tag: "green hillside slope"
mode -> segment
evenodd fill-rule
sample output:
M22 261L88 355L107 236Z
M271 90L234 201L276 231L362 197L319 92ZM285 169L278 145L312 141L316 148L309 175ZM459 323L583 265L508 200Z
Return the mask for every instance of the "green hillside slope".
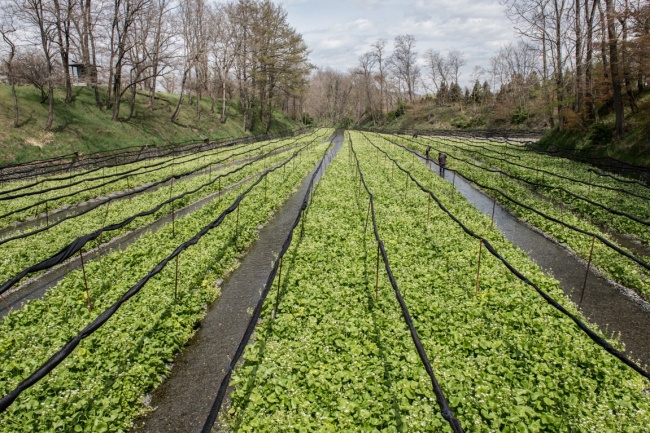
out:
M13 128L13 105L10 86L0 84L0 165L52 157L76 152L85 153L123 148L136 145L172 143L200 140L207 138L216 139L261 134L265 131L262 122L255 122L253 132L242 133L242 117L236 103L229 103L226 123L221 123L219 118L220 100L216 101L213 114L211 100L204 97L200 103L201 113L197 117L195 97L190 101L186 97L177 123L169 122L178 101L178 95L164 94L157 95L153 111L148 108L148 97L144 94L137 97L135 113L129 121L112 122L110 110L99 110L95 105L92 89L85 87L74 87L74 101L70 104L63 104L63 94L55 93L54 123L51 131L43 131L47 113L47 102L42 103L40 91L30 86L17 87L19 103L19 128ZM298 128L300 124L277 112L272 123L271 133ZM122 104L121 117L125 120L129 113L129 104Z

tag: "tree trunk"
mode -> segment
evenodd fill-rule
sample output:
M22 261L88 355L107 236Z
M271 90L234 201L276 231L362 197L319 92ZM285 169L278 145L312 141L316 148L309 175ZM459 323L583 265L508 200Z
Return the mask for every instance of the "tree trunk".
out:
M44 125L44 130L49 131L51 128L53 123L54 93L54 87L51 77L48 81L48 115L45 126Z
M181 84L181 88L178 102L175 110L170 119L172 123L176 122L180 113L181 108L184 95L184 91L187 79L187 77L189 69L184 70L183 78Z
M549 126L552 128L555 126L553 114L551 96L549 91L548 64L548 53L547 49L546 28L546 18L542 10L542 51L543 73L543 85L545 100L546 102L545 107L548 117Z
M18 100L16 91L15 87L15 83L12 62L15 55L15 45L4 32L1 32L4 41L9 47L9 52L7 60L5 62L7 66L7 72L12 94L14 112L13 127L18 129L19 123L19 111Z
M226 119L226 82L224 78L222 81L222 108L221 119L221 123L225 123Z
M576 86L575 92L576 96L576 112L579 113L581 118L583 117L583 85L582 87L583 79L582 48L582 39L581 16L581 4L582 0L575 0L575 35L576 39L575 46L576 78L575 84Z
M619 66L617 39L615 24L615 12L613 4L613 0L605 0L606 10L607 30L609 42L610 65L612 81L613 99L614 109L616 117L616 132L619 137L623 135L625 127L623 106L622 101L622 93Z
M609 78L609 70L610 72L609 60L607 54L608 41L607 32L607 27L605 15L602 8L601 1L597 1L595 2L598 7L600 20L601 34L601 56L603 64L603 75L606 80Z
M585 77L585 103L587 104L586 115L586 120L593 122L596 118L597 114L596 109L593 91L592 62L593 60L593 27L594 15L596 7L594 3L590 10L589 5L589 0L586 0L585 5L585 19L587 27L586 44Z
M564 83L562 53L562 46L561 19L563 12L558 7L558 0L554 0L555 12L555 16L556 24L555 22L556 36L555 42L556 58L556 90L557 98L558 120L558 126L559 130L563 130L564 126L564 117L563 113L564 103L564 91L563 87Z
M628 55L629 51L628 44L628 14L629 6L627 0L625 2L625 14L619 17L619 21L621 24L622 34L621 57L623 68L624 81L628 103L632 112L634 113L638 112L638 108L633 88L634 84L632 82L632 74L630 68L630 60Z

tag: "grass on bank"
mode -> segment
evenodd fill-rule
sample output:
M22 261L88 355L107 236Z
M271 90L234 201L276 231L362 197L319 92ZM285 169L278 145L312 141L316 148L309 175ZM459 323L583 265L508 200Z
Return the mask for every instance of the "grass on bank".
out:
M106 150L114 150L131 146L156 145L201 140L208 138L213 140L246 135L264 134L264 124L257 116L252 132L242 133L242 116L237 102L228 101L226 123L220 123L221 100L215 101L214 114L211 110L212 100L205 97L200 102L201 116L196 118L196 97L185 98L177 123L171 123L170 118L178 101L178 95L159 93L156 98L153 111L148 108L148 96L143 93L137 95L135 114L126 122L131 107L125 102L121 106L119 122L111 121L112 110L99 110L95 105L94 93L90 87L73 87L74 100L70 105L63 102L63 88L55 92L54 121L51 131L44 131L48 105L47 101L42 104L40 91L31 86L18 86L19 128L13 128L13 101L9 85L0 85L0 165L23 162L69 154L77 151L83 154ZM272 124L271 133L297 128L301 125L276 111Z

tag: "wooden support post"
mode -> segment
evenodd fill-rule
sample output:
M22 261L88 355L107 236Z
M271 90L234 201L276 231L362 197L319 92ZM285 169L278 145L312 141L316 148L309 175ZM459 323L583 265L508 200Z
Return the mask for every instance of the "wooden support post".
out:
M84 280L85 288L84 296L87 302L87 307L89 312L91 312L93 308L93 306L90 298L88 285L86 272L85 270L85 266L83 258L82 250L80 249L79 251L82 270Z
M428 194L428 202L427 219L426 226L428 229L429 225L430 219L431 199L431 195L429 194Z
M172 236L175 237L175 204L176 203L172 202ZM172 198L172 194L174 181L174 178L171 179L170 192L170 199Z
M406 175L406 179L405 188L404 199L406 200L408 195L408 191L409 177L407 173Z
M455 185L456 171L454 171L453 179L452 184L454 187Z
M366 232L369 219L371 207L371 201L369 198L369 202L366 217L364 227L364 236Z
M267 200L267 183L268 173L264 178L264 201L266 204Z
M240 213L241 201L240 203L237 207L236 222L236 238L238 238L239 232L239 219Z
M179 262L179 255L176 255L175 260L175 283L174 296L174 300L175 302L177 298L178 288L178 279L179 265L178 260Z
M7 309L8 313L9 312L11 311L11 307L10 306L2 295L0 295L0 298L4 304Z
M591 264L592 258L595 242L595 236L593 236L592 239L592 243L586 271L583 286L579 303L580 306L582 303L586 287Z
M491 222L492 226L494 226L494 219L496 203L496 197L494 197L493 200L493 207L492 211Z
M272 319L275 319L277 310L279 306L279 300L281 287L282 265L282 259L281 257L279 262L278 277L278 282L276 295L276 299L273 311L272 312Z
M480 275L481 259L482 251L483 239L480 239L479 253L478 257L478 261L477 272L475 290L475 296L477 296L479 287Z
M109 210L110 204L112 202L108 201L106 205L106 210L103 218L102 225L102 231L105 227L107 218ZM103 233L103 230L100 234L98 242L98 246L101 245L104 231Z
M377 303L378 299L378 282L379 266L380 246L378 241L377 246L376 266L375 292L375 300Z

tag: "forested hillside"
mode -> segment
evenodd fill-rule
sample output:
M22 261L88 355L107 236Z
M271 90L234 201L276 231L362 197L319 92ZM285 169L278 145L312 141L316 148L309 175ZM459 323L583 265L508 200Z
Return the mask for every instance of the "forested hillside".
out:
M156 0L84 1L60 0L51 2L2 0L0 4L0 79L9 86L0 90L0 120L5 131L0 138L5 162L17 158L29 158L26 145L47 146L47 151L30 153L46 156L58 152L49 144L70 149L82 143L81 150L121 145L121 141L177 141L196 137L269 133L288 125L276 124L278 110L295 119L301 119L301 98L305 91L311 65L307 61L307 48L301 36L288 24L286 10L268 0L243 0L228 2ZM235 132L235 123L239 123L239 132Z

